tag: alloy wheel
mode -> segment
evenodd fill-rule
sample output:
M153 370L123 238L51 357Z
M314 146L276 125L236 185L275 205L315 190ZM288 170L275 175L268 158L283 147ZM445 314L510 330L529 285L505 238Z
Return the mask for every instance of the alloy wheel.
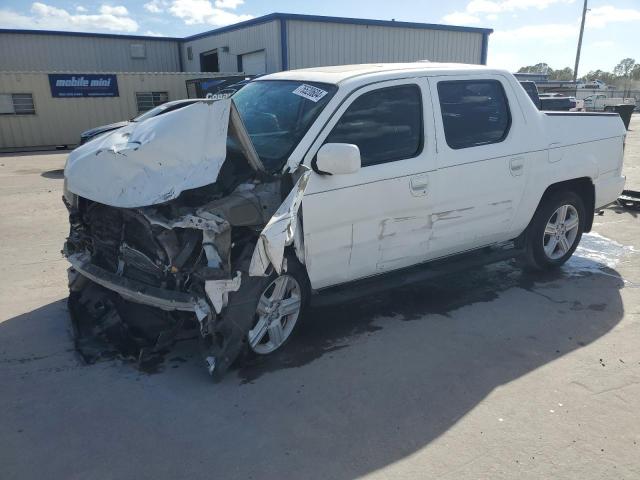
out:
M574 206L567 204L556 209L549 219L545 228L543 239L543 246L545 254L549 259L556 260L561 258L569 252L574 245L578 234L580 221L578 212Z
M293 330L300 314L302 303L301 288L297 280L292 275L284 274L274 279L264 290L258 302L256 310L256 324L248 333L247 338L251 349L258 354L269 354L283 345Z

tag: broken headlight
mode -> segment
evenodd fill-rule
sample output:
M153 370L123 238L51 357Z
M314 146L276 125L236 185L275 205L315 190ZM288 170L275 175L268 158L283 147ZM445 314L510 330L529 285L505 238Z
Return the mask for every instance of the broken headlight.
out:
M63 200L67 207L71 209L76 209L78 206L78 196L72 192L68 190L66 177L65 176L63 187Z

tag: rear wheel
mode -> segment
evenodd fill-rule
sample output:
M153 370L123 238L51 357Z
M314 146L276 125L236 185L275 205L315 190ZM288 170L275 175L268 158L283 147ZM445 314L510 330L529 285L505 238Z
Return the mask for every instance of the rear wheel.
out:
M546 270L558 267L565 263L571 256L579 244L584 228L586 218L584 204L580 196L572 191L554 193L542 201L528 229L526 237L526 257L528 265L536 269Z

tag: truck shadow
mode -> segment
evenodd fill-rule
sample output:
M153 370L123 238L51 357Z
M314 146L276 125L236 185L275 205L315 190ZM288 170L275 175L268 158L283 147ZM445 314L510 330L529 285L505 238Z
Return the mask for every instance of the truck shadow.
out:
M625 283L614 269L600 268L600 272L562 272L544 275L525 274L508 262L339 306L312 310L296 336L283 352L271 358L253 359L216 385L210 383L192 343L181 344L168 360L164 374L146 376L116 362L85 367L68 350L72 344L64 331L67 320L64 302L56 302L0 324L0 369L6 394L0 404L36 402L28 419L17 415L18 409L8 409L6 428L30 430L31 435L10 435L0 456L12 458L10 472L21 478L35 477L56 451L43 431L55 431L60 445L74 445L73 462L54 462L53 477L70 477L89 468L97 475L131 476L131 469L139 468L147 477L165 478L179 467L195 473L194 478L353 478L378 470L420 450L449 429L495 389L602 337L620 321L624 312L620 291ZM153 436L153 450L141 446L140 431ZM126 461L133 453L146 456L138 468ZM110 460L101 467L90 462L97 455ZM87 421L87 410L95 414ZM28 463L31 456L41 461Z
M426 320L439 320L434 315L442 316L454 321L460 316L456 315L458 310L474 304L491 302L499 298L501 293L513 288L521 289L558 306L555 315L562 319L569 312L597 310L604 303L610 308L615 305L621 308L621 303L612 298L606 302L590 303L578 298L564 298L562 294L553 295L553 291L561 289L565 283L577 276L585 278L597 275L593 280L611 282L590 270L579 273L553 272L526 272L521 270L514 260L464 273L443 277L440 282L417 283L407 288L395 289L374 297L364 297L360 300L334 307L309 309L290 344L281 352L268 357L250 357L239 370L239 375L244 383L252 382L271 371L302 366L326 354L346 347L360 336L370 336L391 320L411 321ZM524 317L537 317L539 311L529 315L519 310L518 305L510 305L503 311L497 311L491 324L485 325L489 334L491 328L503 332L525 328L521 321L537 322L543 319L524 320ZM561 349L555 348L552 353L566 352L570 349L572 340L567 337ZM618 277L616 272L606 267L598 270L614 279ZM466 317L459 326L462 330L471 326ZM433 348L432 341L427 340L424 347ZM579 340L574 340L575 345L585 344ZM612 283L623 283L619 278ZM561 337L552 343L556 346ZM513 341L511 337L504 341Z

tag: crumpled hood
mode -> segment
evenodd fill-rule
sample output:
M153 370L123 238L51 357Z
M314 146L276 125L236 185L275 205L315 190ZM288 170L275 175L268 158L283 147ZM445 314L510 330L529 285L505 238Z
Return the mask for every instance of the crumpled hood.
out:
M133 123L81 146L70 153L65 168L66 188L73 193L97 202L117 207L130 208L147 206L161 203L177 198L183 191L204 186L215 182L226 156L226 147L231 101L228 99L208 102L204 101L137 123Z

